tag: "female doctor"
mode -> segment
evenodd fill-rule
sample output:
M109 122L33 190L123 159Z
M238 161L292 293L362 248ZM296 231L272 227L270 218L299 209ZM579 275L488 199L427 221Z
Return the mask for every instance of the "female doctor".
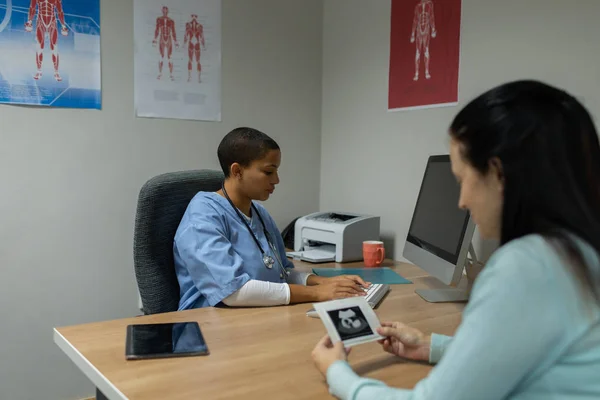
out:
M218 192L200 192L191 200L176 232L174 243L174 261L180 288L179 310L198 308L223 304L230 306L272 306L306 302L317 302L362 295L370 284L353 274L326 279L312 274L295 271L293 264L286 257L283 240L272 218L264 207L254 201L264 201L268 199L279 182L278 171L281 161L281 152L276 142L264 133L251 128L238 128L225 135L218 148L218 158L226 179Z

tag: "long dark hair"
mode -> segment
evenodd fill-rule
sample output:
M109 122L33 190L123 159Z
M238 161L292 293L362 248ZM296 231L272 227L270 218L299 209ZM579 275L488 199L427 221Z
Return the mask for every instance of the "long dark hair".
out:
M460 144L463 158L482 174L487 173L492 159L500 159L504 176L504 203L502 216L501 245L528 234L540 234L556 249L567 256L575 274L581 279L596 299L600 303L600 282L571 235L575 235L587 242L600 254L600 146L597 132L589 113L575 98L564 91L537 81L526 80L511 82L494 88L476 98L460 111L450 126L450 135Z

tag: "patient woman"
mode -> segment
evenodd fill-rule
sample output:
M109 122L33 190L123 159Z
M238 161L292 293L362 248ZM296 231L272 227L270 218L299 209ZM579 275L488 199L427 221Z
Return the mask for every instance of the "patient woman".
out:
M219 305L236 306L271 306L320 301L363 295L369 284L356 275L349 275L327 278L295 271L293 264L286 257L283 241L274 221L264 207L254 201L267 201L279 182L278 171L281 161L281 152L276 142L264 133L250 128L238 128L227 134L218 147L218 158L225 176L223 187L218 192L200 192L191 200L177 230L174 241L174 261L180 288L179 310Z
M380 381L358 377L346 361L346 352L340 342L333 345L328 337L323 338L313 351L313 359L318 369L325 375L332 393L342 399L442 399L446 400L483 399L599 399L600 395L600 152L598 136L589 114L575 98L563 91L535 81L516 81L493 89L475 99L460 112L450 126L450 153L453 172L462 188L458 207L469 210L483 236L500 240L501 246L492 256L477 279L460 325L453 338L435 334L428 336L399 322L383 323L379 333L386 338L380 342L385 351L406 359L437 363L431 373L412 390L390 388Z

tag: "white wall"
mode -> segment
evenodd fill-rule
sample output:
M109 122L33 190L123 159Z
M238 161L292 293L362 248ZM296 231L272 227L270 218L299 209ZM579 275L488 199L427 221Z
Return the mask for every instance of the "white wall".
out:
M216 148L223 135L236 126L245 125L264 130L278 141L283 151L282 182L272 199L265 204L281 228L296 216L318 210L320 147L322 0L223 0L223 123L214 123L167 120L135 119L133 112L133 12L131 0L102 0L102 35L103 111L54 110L0 106L0 322L0 399L72 399L92 394L93 388L52 342L52 327L131 316L138 314L136 286L132 265L132 237L137 191L148 178L167 171L201 168L217 168Z
M372 213L382 216L382 234L396 259L400 259L428 155L448 152L447 128L453 117L466 102L491 87L509 80L524 78L537 78L562 86L581 98L595 116L600 115L600 53L598 49L600 1L590 0L551 1L543 0L463 0L459 107L443 108L405 112L387 112L387 81L389 54L390 0L325 0L324 15L322 145L320 208ZM479 249L488 254L495 244L486 241Z

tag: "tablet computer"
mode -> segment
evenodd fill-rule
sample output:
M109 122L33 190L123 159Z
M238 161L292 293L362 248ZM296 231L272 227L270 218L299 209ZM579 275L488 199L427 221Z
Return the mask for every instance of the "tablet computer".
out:
M127 326L126 345L125 355L127 360L159 358L208 355L209 351L197 322L182 322L177 323L138 324Z

